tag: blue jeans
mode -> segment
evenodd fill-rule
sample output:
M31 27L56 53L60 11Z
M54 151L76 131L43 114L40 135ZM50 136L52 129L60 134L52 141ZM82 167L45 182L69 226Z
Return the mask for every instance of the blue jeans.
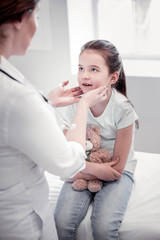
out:
M91 219L91 223L93 234L95 240L119 240L118 232L121 223L123 219L126 208L131 194L133 183L133 175L125 170L121 177L119 180L112 182L103 182L103 187L100 191L96 193L92 193L87 190L80 191L76 191L72 189L71 183L64 183L56 206L55 213L55 219L59 240L76 240L76 231L81 222L85 217L90 204L93 200L93 207Z

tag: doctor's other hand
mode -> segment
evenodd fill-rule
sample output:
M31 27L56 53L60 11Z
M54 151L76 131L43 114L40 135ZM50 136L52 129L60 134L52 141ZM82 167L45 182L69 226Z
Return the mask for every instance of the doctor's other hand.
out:
M80 95L83 94L83 93L80 88L81 87L75 87L67 89L64 87L68 85L69 81L67 81L69 80L65 81L50 92L47 98L48 98L49 102L55 107L64 107L70 105L79 101L81 97Z

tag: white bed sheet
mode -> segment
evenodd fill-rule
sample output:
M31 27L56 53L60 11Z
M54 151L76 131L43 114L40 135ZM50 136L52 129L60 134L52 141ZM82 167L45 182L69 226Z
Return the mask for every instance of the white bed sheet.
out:
M122 223L119 232L120 240L160 240L160 154L156 154L140 152L136 152L137 161L137 165L135 175L135 182L130 200ZM50 193L49 197L53 205L53 208L55 208L56 202L61 188L64 183L56 176L54 176L46 172L46 176L49 184ZM77 240L93 240L91 228L90 216L91 216L92 207L91 205L85 218L82 222L78 230L77 236Z

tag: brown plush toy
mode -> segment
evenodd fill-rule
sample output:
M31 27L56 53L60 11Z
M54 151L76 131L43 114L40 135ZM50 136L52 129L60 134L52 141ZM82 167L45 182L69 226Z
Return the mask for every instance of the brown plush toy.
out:
M112 157L110 153L105 149L101 149L100 147L101 139L100 134L100 130L98 126L87 127L86 142L86 155L88 156L86 160L91 161L89 162L101 163L108 162L112 160ZM72 185L73 189L78 191L82 190L87 189L91 192L98 192L102 187L102 181L100 180L89 180L89 181L82 179L78 179L74 181Z

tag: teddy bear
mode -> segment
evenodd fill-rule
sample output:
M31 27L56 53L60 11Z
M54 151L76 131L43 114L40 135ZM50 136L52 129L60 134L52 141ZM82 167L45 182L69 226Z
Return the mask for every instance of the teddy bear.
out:
M96 163L101 163L108 162L112 160L112 156L111 156L110 152L105 149L101 149L100 147L101 141L100 133L100 129L99 127L94 125L95 126L87 127L86 134L86 151L87 159L85 160ZM98 180L89 180L89 181L82 179L76 179L72 184L73 189L78 191L82 190L87 189L91 192L98 192L102 187L102 181L97 179Z

